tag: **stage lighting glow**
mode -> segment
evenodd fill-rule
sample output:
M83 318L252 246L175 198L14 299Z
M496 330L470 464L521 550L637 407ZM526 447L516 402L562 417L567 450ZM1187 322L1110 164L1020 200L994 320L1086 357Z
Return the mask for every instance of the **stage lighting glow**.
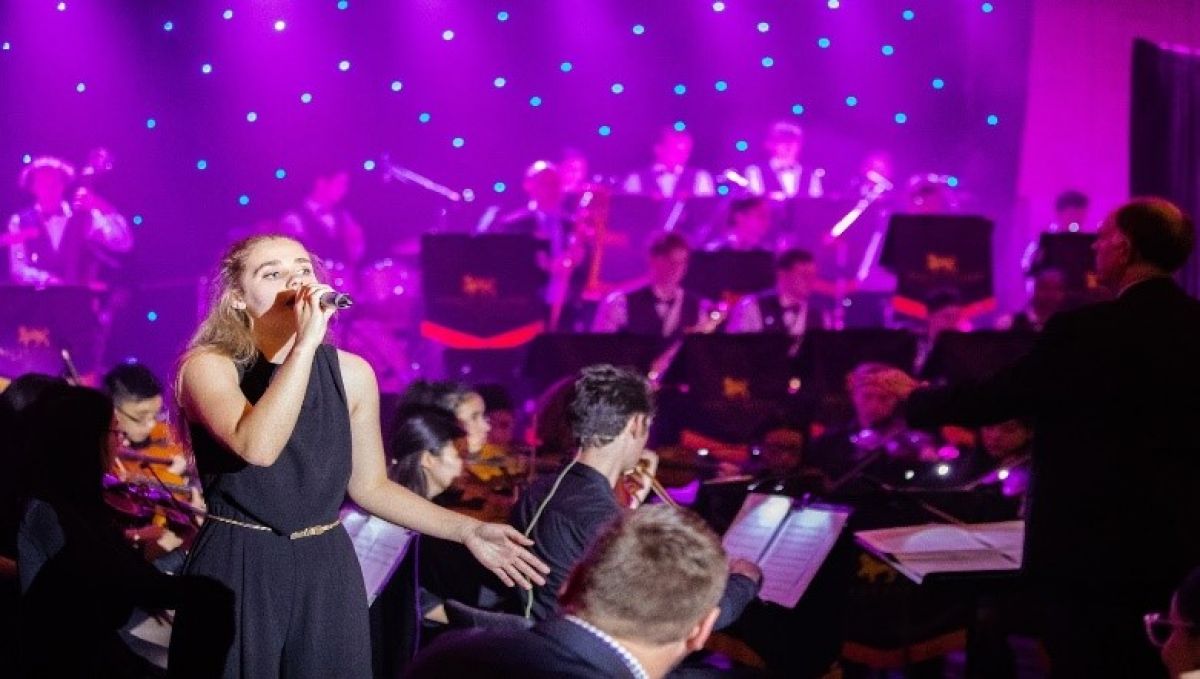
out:
M819 48L826 49L830 47L831 43L830 39L826 37L820 37L817 42Z
M163 31L169 32L174 29L174 22L169 20L163 23Z
M537 107L541 106L542 102L542 98L539 96L532 96L529 101L530 106Z
M131 222L136 226L140 226L143 222L142 215L136 214L132 216Z
M991 13L994 9L993 3L988 2L984 2L981 6L981 10L985 13Z
M56 5L56 9L61 12L67 11L66 10L68 5L64 2L60 2Z
M202 171L207 169L208 165L206 159L199 159L196 163L196 168Z
M493 184L493 190L497 193L501 193L505 192L506 188L507 188L505 183L501 181L498 181Z
M153 118L148 118L146 122L146 127L149 129L154 129L157 124L156 120Z
M305 92L300 95L300 99L301 103L306 104L311 103L312 99L312 93Z
M804 114L805 108L802 104L794 104L791 108L792 113L795 115L799 115Z
M840 0L827 0L827 7L834 10L840 8Z
M769 68L773 67L774 63L775 63L773 58L769 56L766 56L761 59L761 63L764 68Z
M620 83L615 83L610 87L612 94L621 94L624 90L624 86Z
M764 22L758 22L756 26L758 32L762 33L766 33L770 30L770 26L768 22L762 21Z
M673 129L679 132L685 131L687 127L685 121L681 120L676 120L673 125Z
M398 80L395 80L390 83L390 89L394 92L398 92L402 90L403 86L402 82Z
M418 121L421 123L427 123L431 120L431 115L427 112L423 112L418 115Z
M252 111L247 113L246 120L251 123L256 122L258 117L256 112Z
M598 129L598 134L601 136L609 136L612 131L610 125L601 125Z
M674 86L673 90L676 95L682 95L686 94L687 90L686 85L679 83Z
M442 39L445 41L450 41L454 39L455 35L454 31L447 29L442 32Z
M287 174L285 168L279 168L275 170L274 175L277 180L282 180L286 178Z
M959 186L959 179L954 176L948 176L946 180L946 185L952 188Z
M8 41L4 41L0 46L0 47L3 51L7 51L11 50L11 43Z
M911 21L915 18L915 14L913 10L909 9L905 9L901 14L902 18L906 21Z
M343 11L349 8L349 4L348 0L339 0L336 4L337 9Z
M994 114L989 114L986 119L987 124L991 126L996 126L999 122L998 116Z
M369 159L363 162L363 167L365 171L371 171L375 170L376 166L375 161Z
M717 187L717 194L723 196L727 195L730 191L729 187L723 184Z
M454 137L451 142L452 146L455 148L462 148L465 143L465 139L462 137Z
M505 22L509 20L510 16L509 12L501 10L497 14L497 20L501 22Z
M238 197L238 202L241 206L245 206L249 204L250 200L249 195L243 194Z
M738 140L734 145L735 149L740 152L746 152L749 146L745 140Z
M83 82L78 82L75 88L78 93L84 93L86 90L86 84Z
M338 69L343 72L345 72L349 70L351 66L350 60L342 59L338 64Z
M212 65L209 63L204 63L201 67L202 74L211 74L213 69Z
M506 79L503 77L496 77L493 81L494 86L497 88L503 88L506 84Z
M283 20L276 20L273 25L275 31L282 32L286 27L286 22Z
M712 9L716 12L723 12L726 8L725 2L718 0L712 4Z
M23 155L21 159L23 164L28 164L32 162L32 155L27 153Z
M889 44L886 44L881 47L881 53L885 56L892 56L895 51L893 46Z
M845 98L845 104L850 107L857 106L858 100L856 96L851 95Z
M573 64L569 61L565 61L560 64L560 69L563 73L567 73L573 71Z
M223 19L227 20L231 20L234 14L232 9L225 9L222 14Z
M722 80L718 80L714 85L714 89L719 92L723 92L728 89L728 85L726 81Z
M941 78L934 78L931 83L933 88L938 90L943 89L945 85L945 81Z
M906 123L908 118L906 114L902 112L897 112L894 116L894 121L898 124L902 124Z
M645 32L645 26L641 24L636 24L631 28L633 35L643 35Z
M158 318L158 314L153 310L148 312L146 316L148 321L155 322Z

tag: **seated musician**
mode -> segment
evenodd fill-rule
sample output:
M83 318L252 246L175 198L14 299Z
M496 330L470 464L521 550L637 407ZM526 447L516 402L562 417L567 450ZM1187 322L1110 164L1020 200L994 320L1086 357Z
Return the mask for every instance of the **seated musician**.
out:
M162 420L164 402L162 385L150 369L140 363L122 363L110 370L103 378L103 389L113 401L114 417L121 436L121 445L113 456L111 473L121 481L148 489L147 496L158 496L163 489L175 497L176 504L162 494L161 509L201 507L202 501L193 462L187 451L174 440L170 427ZM156 517L149 525L127 529L127 535L138 547L145 546L147 557L163 570L175 572L182 567L184 558L183 539L168 527L165 517ZM188 526L186 532L191 533L194 526Z
M115 255L129 252L133 246L133 234L124 217L110 204L93 191L81 187L68 197L68 190L76 175L72 166L57 158L46 156L37 158L23 168L19 177L19 186L33 195L33 205L9 218L8 227L10 278L14 284L35 285L101 285L100 269L116 265Z
M1032 290L1029 301L1025 308L1012 314L1001 317L996 324L996 330L1009 330L1021 332L1040 332L1051 316L1064 309L1067 303L1067 282L1062 270L1047 267L1033 275Z
M451 412L435 406L409 405L398 413L386 446L389 461L388 478L429 500L439 497L462 474L467 434ZM372 603L370 609L373 665L377 676L395 677L416 651L417 642L423 635L417 626L418 620L444 624L447 620L440 594L425 586L424 576L418 588L413 586L423 559L418 560L422 550L411 541L417 535L410 532L410 540L393 572ZM351 535L356 537L378 532L385 524L389 530L402 530L350 506L343 510L343 521Z
M561 600L562 612L525 631L468 631L446 636L418 658L409 676L420 679L484 676L501 678L604 677L661 679L686 655L703 647L719 615L719 601L727 580L726 556L717 537L697 517L682 509L663 506L644 507L624 516L615 515L597 529L595 539L565 583Z
M18 556L21 592L18 663L23 671L16 676L154 676L151 668L122 644L118 631L137 608L160 611L177 608L188 587L203 583L168 576L146 563L123 542L114 515L106 504L101 479L121 441L110 400L96 390L65 386L52 387L22 414L28 421L23 452L29 471L22 484L23 509L18 540ZM200 604L232 608L232 595L215 589L196 599ZM214 629L210 631L216 641L232 631Z
M666 233L655 239L649 249L648 284L630 292L617 291L609 295L598 308L591 331L601 333L625 333L666 337L676 337L700 325L704 317L706 302L681 286L687 274L689 251L687 241L676 233Z
M559 592L571 569L579 562L589 542L603 530L603 526L624 512L617 490L635 478L627 475L639 468L639 461L646 461L646 473L654 474L658 457L645 448L654 411L653 398L647 380L634 372L606 365L585 368L575 385L575 395L570 408L570 420L579 453L553 478L542 478L523 493L512 513L511 524L535 541L533 551L551 567L546 584L511 598L507 610L539 621L552 616L559 608ZM722 600L718 630L735 620L757 593L762 573L754 564L739 559L730 565L731 573ZM650 491L649 483L634 482L628 491L634 502L641 503Z
M813 293L818 271L812 253L798 249L789 249L780 254L775 264L776 284L774 289L743 297L732 310L727 329L732 333L784 333L794 337L801 337L809 329L824 329L830 327L831 321L827 302Z

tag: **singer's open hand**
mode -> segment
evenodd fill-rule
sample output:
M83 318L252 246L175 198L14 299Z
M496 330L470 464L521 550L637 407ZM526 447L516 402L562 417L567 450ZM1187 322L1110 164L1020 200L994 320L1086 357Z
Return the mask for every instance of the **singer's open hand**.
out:
M545 584L544 574L550 571L549 567L527 549L534 542L509 525L493 523L478 523L466 536L463 542L479 562L494 573L508 586L518 585L525 589L531 589L531 582L541 586Z
M335 307L322 307L320 300L322 295L333 290L330 286L316 283L301 286L297 291L293 304L297 330L296 346L300 347L315 348L323 341L327 333L328 321L335 311Z

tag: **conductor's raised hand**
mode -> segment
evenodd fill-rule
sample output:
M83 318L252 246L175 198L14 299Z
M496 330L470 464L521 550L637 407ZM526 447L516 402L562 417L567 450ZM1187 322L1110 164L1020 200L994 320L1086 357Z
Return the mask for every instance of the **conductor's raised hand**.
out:
M481 522L475 525L466 535L463 543L480 563L494 573L506 586L518 585L525 589L531 589L532 584L545 585L544 575L550 572L549 567L526 548L534 543L512 527L502 524Z

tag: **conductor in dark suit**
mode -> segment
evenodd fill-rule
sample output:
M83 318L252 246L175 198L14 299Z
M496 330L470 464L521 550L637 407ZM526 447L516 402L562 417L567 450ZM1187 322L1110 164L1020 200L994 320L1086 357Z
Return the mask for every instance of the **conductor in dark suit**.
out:
M718 603L726 583L727 569L724 550L711 530L695 515L679 508L659 505L643 507L614 521L602 532L567 581L561 599L563 615L551 618L526 631L469 631L445 635L419 656L409 676L418 679L478 677L660 679L687 654L703 647L719 614Z
M1017 364L980 383L914 391L907 403L908 420L917 427L948 423L980 425L1029 416L1035 423L1035 445L1023 568L1044 604L1045 640L1055 677L1152 677L1164 675L1140 629L1141 615L1168 602L1172 586L1200 562L1200 426L1200 303L1186 294L1171 277L1192 253L1195 238L1193 222L1178 208L1164 199L1141 198L1123 205L1104 220L1095 247L1099 280L1118 295L1115 299L1051 317L1031 352Z

